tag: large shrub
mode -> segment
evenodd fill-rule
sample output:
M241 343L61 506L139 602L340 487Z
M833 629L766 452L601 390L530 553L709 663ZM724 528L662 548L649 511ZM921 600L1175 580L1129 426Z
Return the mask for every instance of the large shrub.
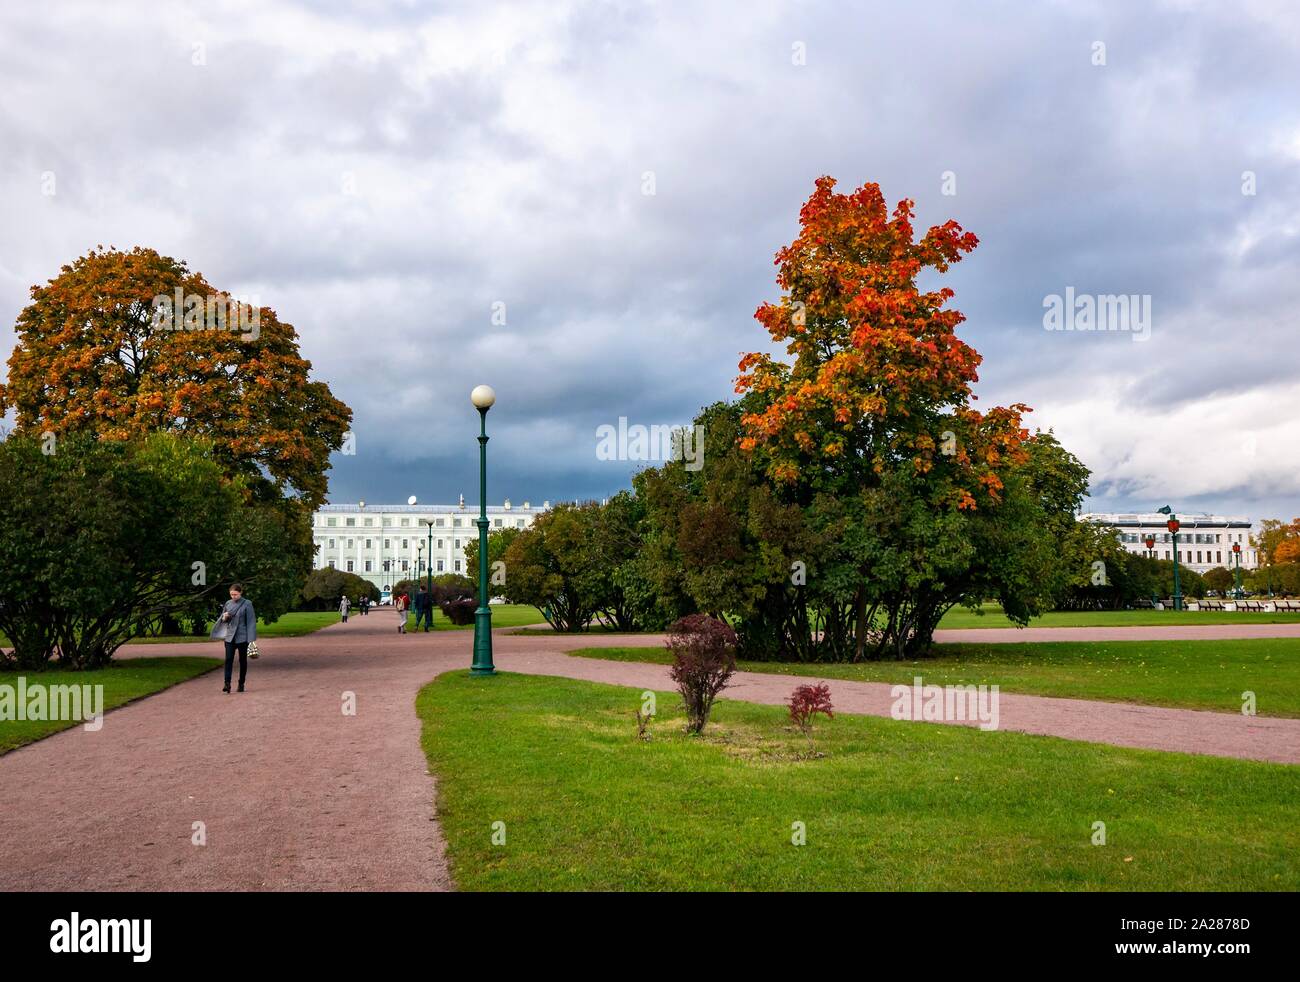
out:
M478 604L475 600L468 598L443 600L439 604L440 609L453 625L463 626L473 623Z

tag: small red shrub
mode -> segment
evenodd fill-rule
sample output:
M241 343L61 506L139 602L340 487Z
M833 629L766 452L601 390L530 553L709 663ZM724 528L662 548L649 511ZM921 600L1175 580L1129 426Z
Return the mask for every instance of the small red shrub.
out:
M830 698L829 686L824 683L814 685L800 685L793 692L789 705L790 718L806 734L810 732L813 716L821 713L833 719L832 704Z

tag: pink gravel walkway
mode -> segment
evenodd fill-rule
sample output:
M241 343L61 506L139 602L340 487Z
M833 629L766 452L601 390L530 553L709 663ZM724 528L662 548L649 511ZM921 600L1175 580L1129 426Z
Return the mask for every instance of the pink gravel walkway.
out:
M0 890L343 890L439 890L450 886L435 814L435 784L421 750L414 701L419 688L441 672L469 666L471 633L462 631L398 636L394 614L382 610L304 637L266 640L264 658L251 663L248 693L223 695L218 674L205 675L110 713L98 734L76 727L0 757ZM1300 764L1300 721L1002 693L1001 729L1128 746ZM661 635L576 637L495 633L496 663L500 669L668 691L672 688L665 666L574 658L562 652L586 645L660 646ZM889 715L889 685L826 680L840 712ZM793 677L740 672L725 696L771 705L785 702L796 681ZM217 654L216 643L130 646L119 657ZM1054 639L1069 631L1122 631L1124 640L1147 628L1049 629ZM356 716L341 712L344 691L356 693ZM207 845L192 845L194 822L205 823ZM1031 630L1015 633L1015 640L1039 640ZM959 632L990 640L991 630ZM1183 628L1155 628L1164 637ZM1260 628L1289 629L1296 625L1256 625Z

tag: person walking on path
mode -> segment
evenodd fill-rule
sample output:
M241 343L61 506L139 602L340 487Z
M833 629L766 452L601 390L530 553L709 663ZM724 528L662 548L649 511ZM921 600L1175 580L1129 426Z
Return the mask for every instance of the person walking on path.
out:
M395 608L399 618L399 623L398 628L399 634L406 634L407 606L406 608L407 597L405 592L397 596L395 600Z
M243 595L242 585L234 582L229 589L230 600L225 603L212 631L211 638L223 640L225 649L224 681L223 692L230 693L234 658L236 651L239 656L239 671L238 692L244 692L247 672L249 642L256 641L256 615L252 604Z
M342 623L346 623L348 620L350 605L350 599L345 593L341 598L339 606L339 612L341 616Z
M432 628L432 597L427 591L425 586L421 585L418 590L414 603L416 618L415 628L419 630L421 623L424 622L424 629L426 633Z

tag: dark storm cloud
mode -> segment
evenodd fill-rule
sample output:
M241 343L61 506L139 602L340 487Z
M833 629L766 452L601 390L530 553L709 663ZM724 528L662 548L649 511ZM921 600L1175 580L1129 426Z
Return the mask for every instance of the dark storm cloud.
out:
M730 396L739 353L765 346L752 311L774 294L772 254L794 235L798 209L819 174L834 174L844 190L875 179L889 200L915 198L920 228L955 217L982 242L946 279L968 319L961 333L984 354L980 405L1025 401L1094 469L1097 505L1138 508L1164 498L1237 511L1287 512L1300 489L1300 476L1280 462L1299 454L1295 262L1300 246L1299 16L1286 4L973 3L543 4L302 3L60 4L0 10L1 172L0 311L11 324L32 285L96 243L146 244L186 259L218 286L255 294L297 327L318 375L356 410L357 456L337 458L331 494L337 500L445 499L472 492L477 469L468 389L482 380L494 384L492 498L601 497L626 484L637 463L597 461L595 427L618 422L684 423L703 405ZM1043 298L1072 288L1078 293L1151 295L1151 339L1043 330ZM58 176L57 196L40 194L45 171ZM1257 194L1242 195L1243 171L1255 173ZM955 175L956 195L942 194L945 172Z

